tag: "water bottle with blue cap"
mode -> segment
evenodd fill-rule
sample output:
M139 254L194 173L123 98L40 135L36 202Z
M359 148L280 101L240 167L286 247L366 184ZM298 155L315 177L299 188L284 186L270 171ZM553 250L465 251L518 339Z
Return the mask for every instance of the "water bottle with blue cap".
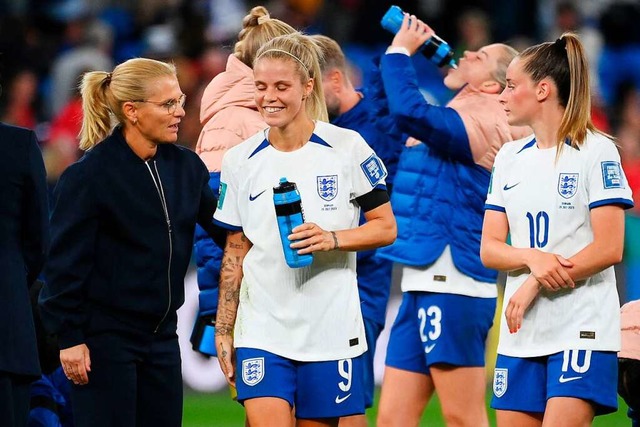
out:
M286 177L282 177L278 186L273 188L273 196L279 232L286 262L289 267L294 268L298 268L307 266L311 264L313 260L313 255L309 254L299 255L296 249L291 249L290 244L294 242L287 239L294 228L304 223L304 216L300 194L295 183L287 181Z
M454 59L454 53L449 44L434 34L433 36L428 39L419 50L430 60L440 67L447 65L455 69L457 66ZM381 21L382 27L395 35L400 30L404 17L404 13L400 7L393 5L388 10L383 17Z

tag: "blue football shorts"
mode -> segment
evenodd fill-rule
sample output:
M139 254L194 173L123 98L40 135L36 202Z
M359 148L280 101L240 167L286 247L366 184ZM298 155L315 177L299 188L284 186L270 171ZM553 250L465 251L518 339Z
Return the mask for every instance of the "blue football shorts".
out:
M364 414L364 394L362 384L362 356L355 358L330 361L310 362L294 361L263 350L248 348L238 348L236 352L237 360L236 384L238 393L238 401L242 403L249 399L263 397L274 397L283 399L295 408L296 417L302 419L330 418Z
M567 350L547 356L523 358L498 355L494 372L492 409L541 413L545 411L547 399L555 397L573 397L588 401L594 405L596 416L617 411L617 381L618 369L616 353L585 350Z
M398 314L391 329L386 358L386 365L395 368L429 375L429 367L434 364L446 364L454 366L481 367L485 365L485 344L488 332L492 325L496 306L496 298L480 298L451 294L424 292L405 292Z

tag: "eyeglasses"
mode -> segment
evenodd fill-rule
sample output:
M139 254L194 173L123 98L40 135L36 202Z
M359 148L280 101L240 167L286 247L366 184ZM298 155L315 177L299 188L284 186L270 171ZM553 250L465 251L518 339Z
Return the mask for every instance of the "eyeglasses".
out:
M186 100L186 95L182 94L179 98L175 99L171 99L167 101L162 101L140 100L133 100L130 102L137 102L150 103L166 108L167 114L173 115L177 109L178 105L182 108L184 108Z

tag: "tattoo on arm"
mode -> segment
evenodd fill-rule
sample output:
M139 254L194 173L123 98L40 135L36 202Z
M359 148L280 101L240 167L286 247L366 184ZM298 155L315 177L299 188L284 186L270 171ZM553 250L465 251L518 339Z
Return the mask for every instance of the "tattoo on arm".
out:
M236 318L237 311L239 303L240 287L243 277L242 264L245 256L251 245L242 232L228 233L227 242L222 261L220 273L218 313L216 319L216 335L225 336L231 336Z
M221 344L220 347L220 353L223 360L227 357L228 353L226 349L225 349L223 344Z

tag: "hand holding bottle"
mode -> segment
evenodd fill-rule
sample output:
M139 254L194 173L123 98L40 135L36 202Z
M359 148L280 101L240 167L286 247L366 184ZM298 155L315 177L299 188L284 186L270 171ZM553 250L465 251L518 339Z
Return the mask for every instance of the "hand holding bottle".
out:
M410 16L402 11L398 6L393 5L388 10L383 17L381 21L382 27L397 35L393 42L392 46L403 47L407 49L412 56L417 51L421 51L427 58L440 67L447 65L453 68L457 68L453 55L453 51L447 42L436 36L434 31L427 25L423 22L418 20L414 14ZM403 34L398 36L401 31ZM416 44L419 39L420 43Z
M298 250L300 255L305 254L310 254L319 251L330 251L339 249L339 241L335 231L326 231L316 224L312 223L305 223L293 229L293 233L288 237L292 241L291 248Z
M415 15L411 15L404 13L402 24L394 38L391 45L393 47L403 47L409 51L410 55L415 54L435 33L428 25L421 20L417 19Z

